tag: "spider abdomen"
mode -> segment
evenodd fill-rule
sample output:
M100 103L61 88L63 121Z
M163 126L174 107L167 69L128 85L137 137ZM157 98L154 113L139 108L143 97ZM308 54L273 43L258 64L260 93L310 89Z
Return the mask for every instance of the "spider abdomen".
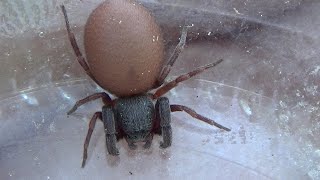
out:
M161 70L164 54L164 47L161 30L150 12L137 2L130 0L108 0L100 4L91 14L85 26L84 41L87 59L91 72L101 87L107 90L113 94L119 97L129 96L143 93L152 88Z
M153 121L155 118L155 110L154 105L151 99L146 95L139 95L131 97L123 98L119 98L116 102L114 107L116 120L119 125L127 137L128 138L134 141L140 141L145 139L147 135L149 135L152 130L153 126Z

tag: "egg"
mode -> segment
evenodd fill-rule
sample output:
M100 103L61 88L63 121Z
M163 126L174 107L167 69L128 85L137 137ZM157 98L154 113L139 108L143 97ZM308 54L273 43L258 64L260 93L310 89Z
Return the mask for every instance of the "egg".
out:
M85 26L84 39L84 43L87 61L91 72L100 86L111 93L119 97L131 96L137 94L145 93L152 88L160 73L164 57L164 46L162 34L160 28L151 13L141 5L135 1L131 0L108 0L100 4L90 15Z

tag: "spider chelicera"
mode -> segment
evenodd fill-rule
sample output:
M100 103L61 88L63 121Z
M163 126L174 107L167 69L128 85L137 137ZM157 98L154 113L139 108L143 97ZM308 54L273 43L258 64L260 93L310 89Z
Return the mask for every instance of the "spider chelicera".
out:
M180 40L173 53L166 65L164 65L153 87L148 90L156 89L155 93L150 93L149 91L125 97L120 97L112 100L109 95L104 92L96 93L78 101L68 113L68 116L75 111L80 106L90 101L101 98L104 104L101 112L95 112L89 123L89 127L84 144L82 167L84 167L87 159L87 151L89 144L97 119L102 120L105 130L106 142L108 153L111 155L119 155L119 152L116 146L117 139L125 138L130 148L135 150L136 146L134 143L144 141L144 148L150 148L154 134L159 134L164 139L160 144L161 149L171 146L172 140L171 117L170 112L183 111L187 113L191 116L206 123L227 131L230 131L230 129L219 124L214 121L199 114L190 108L183 105L169 104L169 99L162 96L166 93L177 86L180 82L184 81L206 70L215 66L223 61L222 59L210 64L198 68L188 73L179 76L175 79L167 83L164 83L165 79L169 73L171 68L185 45L187 33L187 27L184 27L181 35ZM93 75L85 59L79 49L74 35L71 30L65 8L62 4L61 8L64 15L68 36L78 61L87 74L99 85L99 83Z

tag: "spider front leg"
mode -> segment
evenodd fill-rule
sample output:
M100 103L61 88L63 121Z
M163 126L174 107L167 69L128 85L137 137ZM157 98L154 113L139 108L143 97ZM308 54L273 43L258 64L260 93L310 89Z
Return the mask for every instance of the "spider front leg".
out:
M82 167L82 169L85 165L87 157L87 150L90 142L91 136L93 132L96 122L96 121L99 117L100 120L102 117L102 113L100 112L96 112L91 119L89 123L89 127L86 137L84 144L83 156Z
M131 150L135 150L137 147L137 146L133 140L128 137L125 137L126 142L127 140L128 145Z
M184 48L186 41L187 33L189 26L184 26L182 30L182 31L181 35L180 40L173 53L166 64L167 65L164 65L162 70L161 71L159 76L154 86L154 88L156 88L162 85L165 79L169 73L171 69L171 68L177 59Z
M143 147L146 149L149 149L151 146L153 138L153 133L151 132L145 139L145 143Z
M171 111L169 101L169 99L165 97L160 97L157 101L155 107L156 107L157 115L157 120L160 120L161 134L163 138L163 141L159 143L161 148L166 148L170 146L171 146L172 140L172 129L170 124L171 122Z
M99 98L102 98L103 103L106 105L111 105L112 103L112 101L110 97L107 93L103 92L99 93L96 93L89 96L76 102L76 103L71 110L68 111L67 115L69 115L75 111L77 110L77 108L88 102L95 100Z
M109 154L114 156L119 155L119 152L116 146L117 139L116 136L116 124L115 120L112 106L108 105L102 107L102 118L104 125L105 130L106 140L107 149Z
M85 59L82 54L77 43L74 35L72 31L71 30L67 14L64 5L61 5L61 8L64 16L66 27L68 34L69 39L75 54L77 57L77 59L80 64L85 71L88 76L92 78L98 85L98 83L90 71L88 64L87 64Z
M164 85L158 89L156 91L153 95L152 99L156 99L159 97L163 95L178 85L178 83L185 81L196 75L197 75L208 69L213 67L217 65L223 61L223 59L221 59L213 63L205 65L206 66L199 67L194 70L190 72L179 76L174 80Z

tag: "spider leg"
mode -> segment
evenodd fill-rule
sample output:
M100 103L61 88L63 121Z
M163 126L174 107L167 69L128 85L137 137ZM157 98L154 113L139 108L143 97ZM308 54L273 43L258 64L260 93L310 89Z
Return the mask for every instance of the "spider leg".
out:
M89 123L89 127L86 138L84 144L83 155L82 168L84 168L86 162L87 156L87 150L90 142L91 136L93 132L96 122L96 121L99 117L100 120L102 116L102 113L100 112L96 112L91 119Z
M131 139L127 137L125 137L126 142L127 140L128 145L131 150L135 150L137 147L137 146L132 139Z
M146 149L149 149L152 143L153 137L153 133L151 132L145 139L145 143L143 147Z
M68 34L69 39L72 46L75 54L77 57L77 59L80 64L85 71L88 76L90 77L98 84L96 80L90 71L88 64L87 64L85 59L82 54L77 43L74 35L72 31L71 30L67 14L64 5L61 5L61 7L64 17L66 25L66 27Z
M203 72L204 71L217 65L223 61L221 58L220 60L216 61L216 62L199 67L192 71L188 73L181 75L174 80L168 83L161 87L157 90L156 91L153 96L153 99L157 99L158 98L169 91L175 87L181 82L187 80L196 75Z
M67 115L69 115L75 111L77 110L77 108L86 103L90 101L97 100L95 99L101 98L102 98L102 99L105 105L106 104L111 104L112 102L111 98L110 97L107 93L103 92L99 93L96 93L89 96L76 102L76 103L71 110L68 111Z
M180 41L176 47L173 53L166 64L161 71L159 76L154 86L154 88L156 88L162 85L165 79L169 73L171 69L171 68L180 54L184 48L186 42L187 32L189 27L188 26L184 26L182 30L181 37L180 36Z
M229 131L230 131L230 129L219 124L213 120L212 120L201 115L197 113L197 112L190 108L182 105L170 105L171 112L182 111L186 112L187 113L194 118L195 118L202 121L206 123L217 127L224 130Z
M112 106L108 105L105 105L102 109L102 118L104 125L105 130L106 140L107 149L109 154L114 156L119 155L119 152L116 146L117 139L116 136L117 133L116 128L116 123L114 115Z
M170 146L171 146L172 140L172 131L170 123L171 123L171 114L170 108L169 99L165 97L160 97L157 101L155 107L156 105L157 116L157 120L160 120L161 134L163 138L163 141L159 143L161 148L166 148Z

